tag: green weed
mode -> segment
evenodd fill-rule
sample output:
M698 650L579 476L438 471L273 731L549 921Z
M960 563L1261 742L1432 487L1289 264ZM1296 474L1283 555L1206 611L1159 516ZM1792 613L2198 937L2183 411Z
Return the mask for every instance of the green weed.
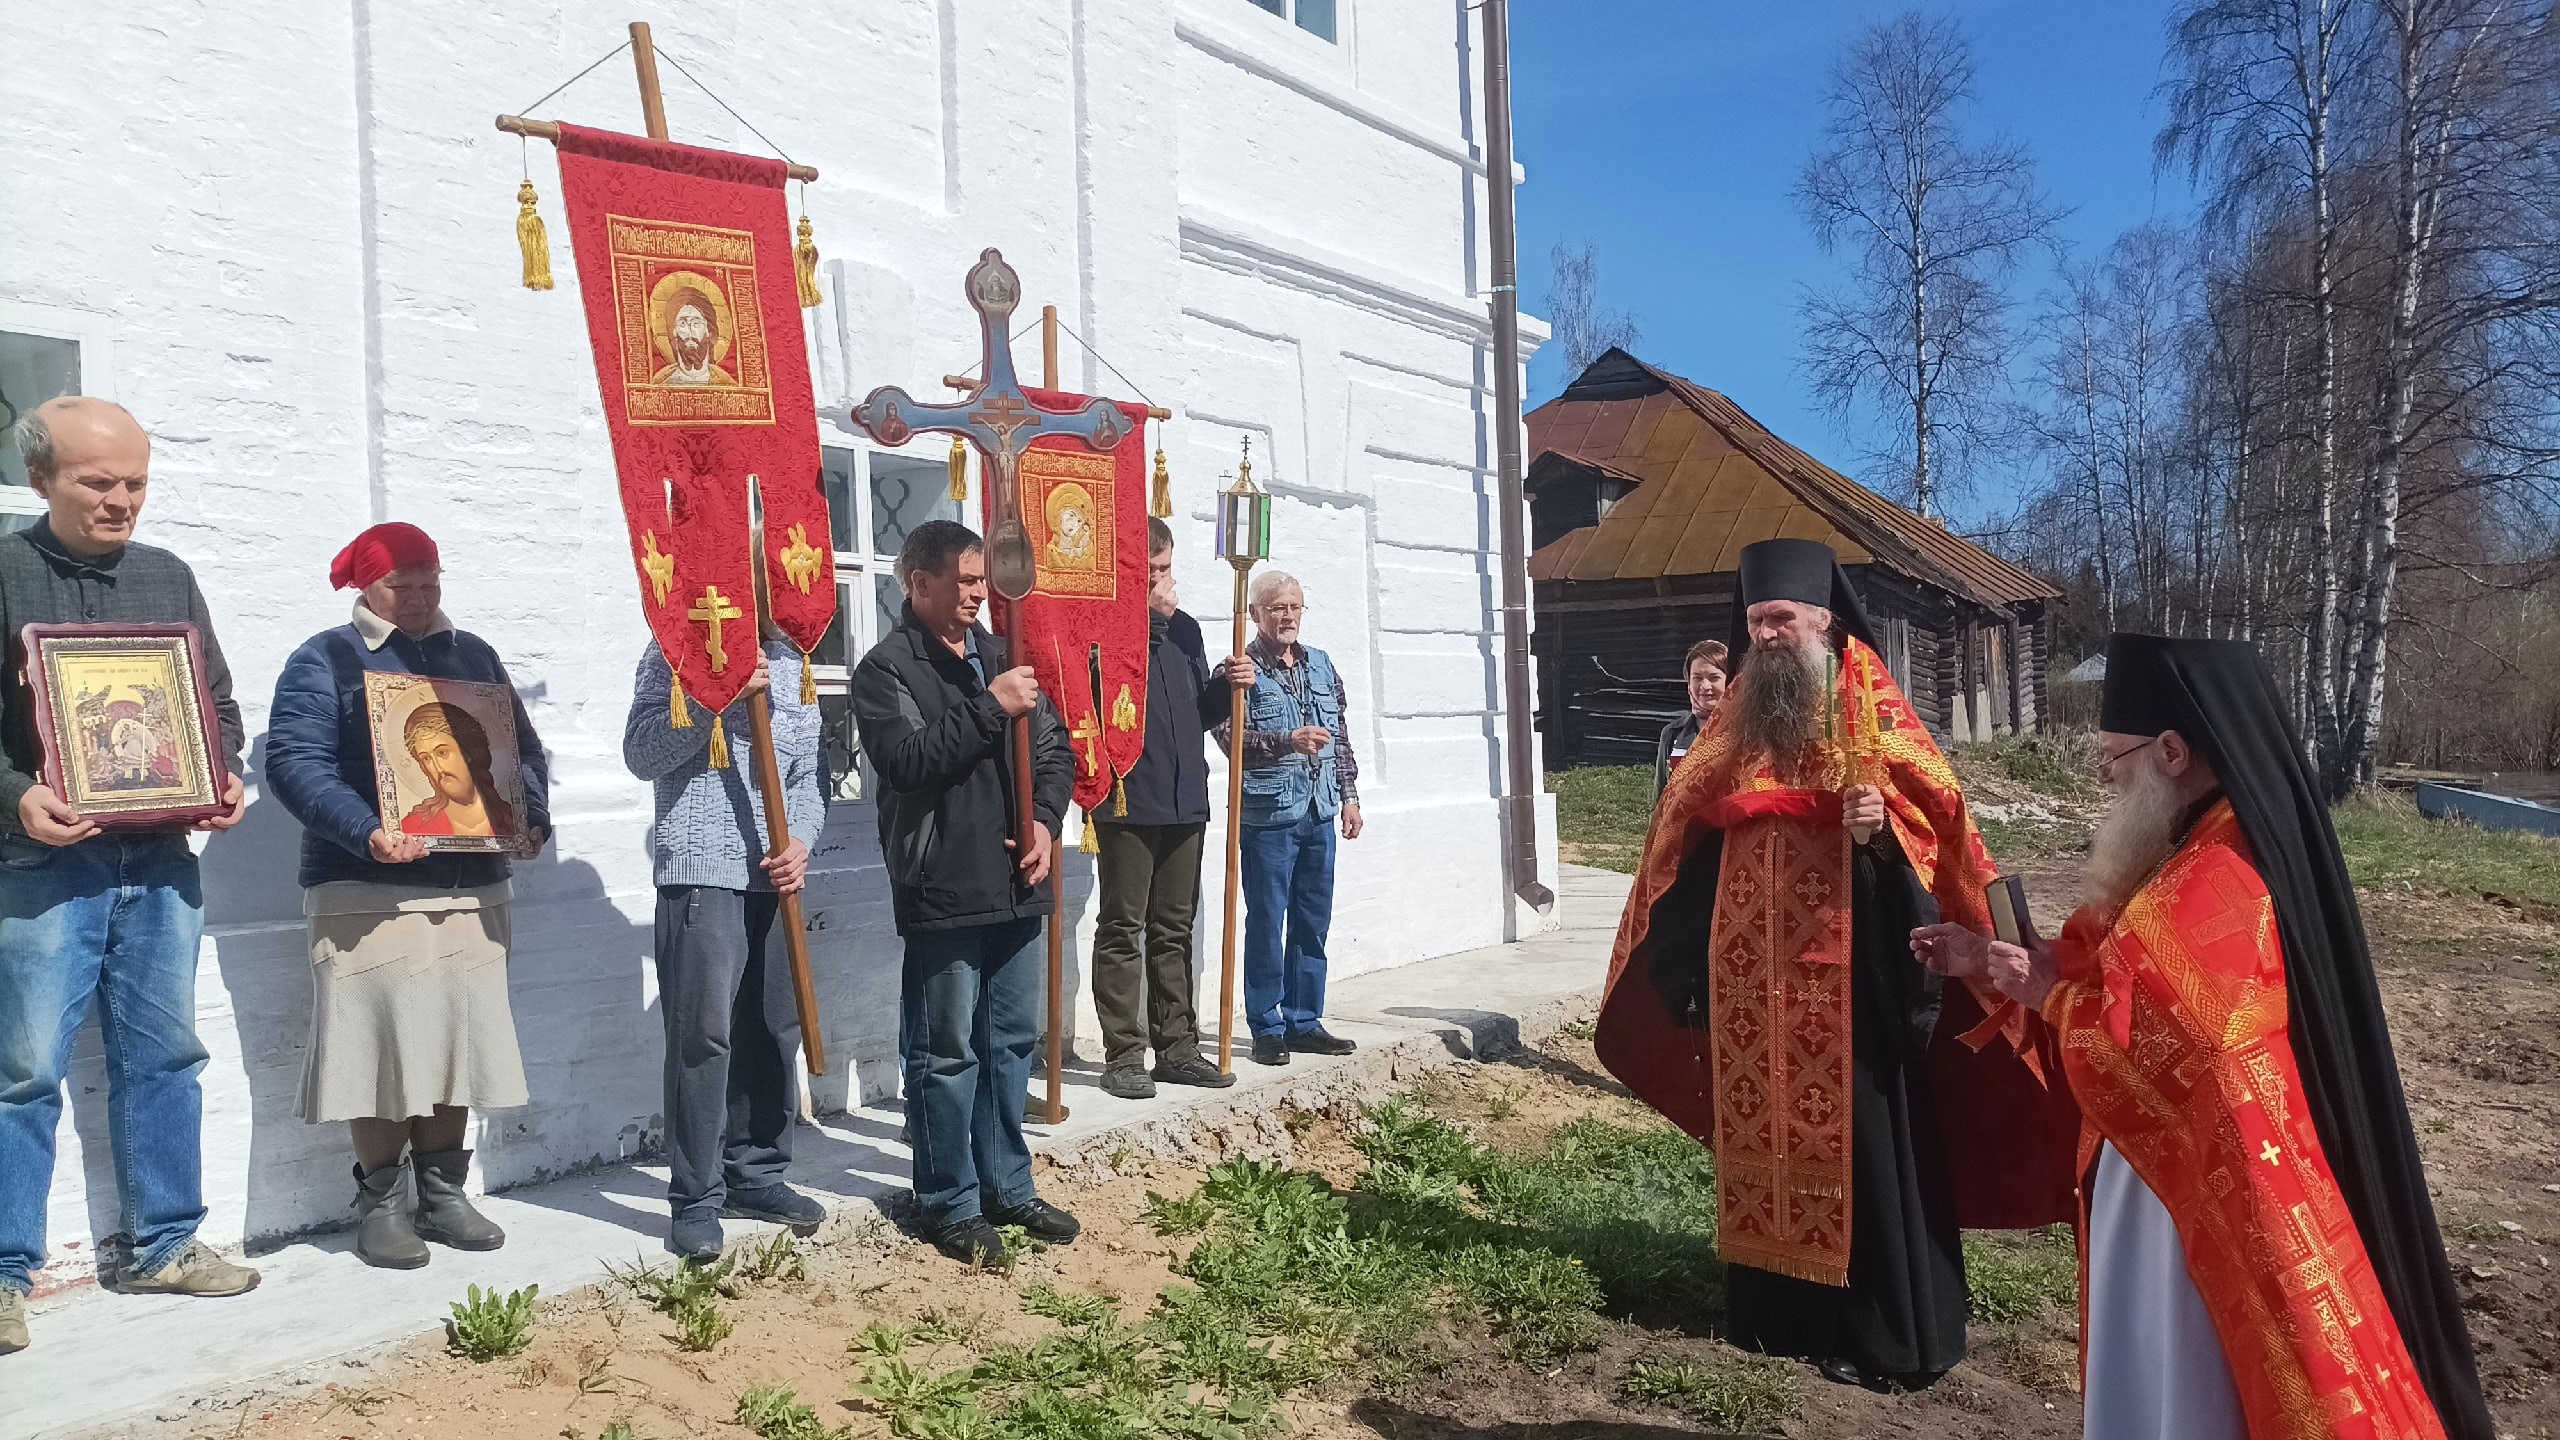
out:
M763 1242L744 1246L734 1262L734 1272L738 1279L760 1283L806 1280L807 1274L806 1263L791 1232L782 1229ZM725 1256L722 1264L731 1263Z
M748 1388L739 1398L733 1420L763 1440L847 1440L853 1433L850 1427L828 1427L822 1423L813 1407L799 1401L792 1389L768 1385Z
M1160 1235L1171 1237L1195 1235L1206 1229L1214 1215L1214 1205L1198 1196L1175 1200L1149 1190L1142 1216Z
M687 1300L669 1314L676 1323L679 1348L689 1352L703 1352L713 1349L733 1332L733 1323L720 1309L715 1299L705 1297Z
M1713 1431L1750 1435L1772 1434L1801 1407L1793 1370L1782 1362L1758 1356L1708 1362L1638 1362L1621 1384L1621 1393L1630 1400L1681 1409Z
M447 1327L449 1346L457 1354L480 1364L522 1353L529 1341L538 1286L530 1286L502 1297L493 1289L484 1293L476 1284L468 1287L465 1301L452 1304Z
M2067 1311L2077 1306L2077 1257L2069 1226L2052 1226L2028 1235L1993 1238L1970 1234L1964 1240L1964 1257L1973 1318L1987 1323L2006 1324L2030 1318L2048 1307Z

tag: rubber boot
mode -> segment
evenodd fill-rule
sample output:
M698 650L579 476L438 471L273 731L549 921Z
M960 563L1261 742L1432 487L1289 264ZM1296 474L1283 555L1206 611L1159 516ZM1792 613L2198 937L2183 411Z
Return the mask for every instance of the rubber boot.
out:
M355 1204L358 1212L357 1253L366 1264L382 1268L413 1269L426 1265L431 1255L413 1225L412 1213L415 1205L412 1166L405 1158L367 1174L359 1163L353 1170L359 1187Z
M465 1251L485 1251L498 1249L506 1242L503 1229L480 1214L464 1193L472 1151L456 1150L414 1155L418 1192L416 1231L422 1238Z

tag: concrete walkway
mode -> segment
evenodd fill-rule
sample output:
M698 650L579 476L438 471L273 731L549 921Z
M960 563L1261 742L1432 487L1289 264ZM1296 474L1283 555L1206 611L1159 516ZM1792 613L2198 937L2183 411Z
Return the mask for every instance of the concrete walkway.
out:
M346 1231L295 1242L256 1258L265 1278L257 1292L227 1301L117 1296L87 1284L34 1305L34 1348L0 1360L0 1440L31 1440L187 1420L221 1398L325 1376L349 1360L434 1330L468 1285L510 1289L536 1283L547 1297L602 1281L606 1263L665 1261L664 1167L621 1166L490 1197L482 1208L510 1234L503 1250L476 1255L437 1248L430 1266L411 1272L373 1271L354 1258ZM1354 977L1332 987L1328 1024L1363 1047L1349 1058L1298 1057L1290 1067L1258 1067L1238 1053L1236 1087L1213 1092L1162 1086L1153 1101L1120 1100L1098 1090L1098 1066L1069 1067L1067 1122L1034 1131L1034 1148L1064 1165L1094 1164L1112 1152L1183 1153L1206 1132L1260 1129L1285 1147L1274 1113L1285 1101L1309 1107L1332 1094L1378 1086L1436 1062L1493 1053L1546 1033L1597 998L1628 877L1568 865L1560 878L1562 928L1522 941ZM869 1106L799 1130L790 1180L858 1222L905 1200L909 1164L897 1110ZM730 1220L732 1240L774 1227Z

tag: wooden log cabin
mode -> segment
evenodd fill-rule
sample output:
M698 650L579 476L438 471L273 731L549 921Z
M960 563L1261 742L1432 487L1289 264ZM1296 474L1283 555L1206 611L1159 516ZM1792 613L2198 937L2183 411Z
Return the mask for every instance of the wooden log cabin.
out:
M1729 637L1739 551L1774 536L1817 539L1835 548L1866 609L1885 660L1920 715L1942 742L2037 731L2045 714L2055 586L1875 494L1767 431L1726 397L1612 349L1590 365L1561 395L1527 415L1536 626L1533 643L1548 765L1650 763L1660 726L1686 708L1680 661L1694 640Z

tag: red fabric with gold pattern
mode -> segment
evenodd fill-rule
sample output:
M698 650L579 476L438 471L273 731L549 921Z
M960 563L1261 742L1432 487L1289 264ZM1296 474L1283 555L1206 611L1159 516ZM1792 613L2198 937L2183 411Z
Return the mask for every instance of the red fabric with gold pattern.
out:
M820 457L781 162L564 124L557 142L562 190L644 613L688 697L717 713L741 693L758 656L757 558L750 543L749 478L755 476L766 497L772 616L803 649L813 648L835 611L831 540L820 479Z
M1730 724L1712 722L1673 775L1660 801L1614 948L1597 1038L1602 1063L1643 1100L1718 1152L1720 1251L1729 1260L1825 1283L1844 1283L1849 1241L1850 1181L1849 843L1836 791L1788 787L1760 757L1740 755ZM2044 1083L2051 1041L2040 1021L1996 995L1950 984L1930 1055L1960 1224L2007 1229L2070 1220L2076 1212L2072 1163L2079 1122L2062 1087ZM1946 920L1988 932L1985 887L1996 875L1951 769L1873 649L1849 639L1834 696L1838 780L1881 787L1894 837ZM1678 1026L1649 977L1630 963L1646 946L1655 905L1672 888L1684 859L1718 829L1725 840L1710 949L1708 1030Z
M2215 803L2176 853L2111 922L2087 908L2074 915L2055 947L2060 980L2043 1009L2060 1032L2063 1065L2086 1118L2082 1157L2094 1158L2099 1140L2113 1145L2174 1218L2196 1288L2215 1324L2253 1439L2435 1440L2445 1434L2402 1340L2314 1129L2289 1041L2287 988L2273 905L2227 801Z
M1149 647L1146 407L1117 401L1128 424L1118 448L1103 454L1066 435L1033 440L1017 463L1023 518L1034 556L1034 588L1024 600L1024 656L1067 727L1075 762L1073 799L1088 815L1113 816L1116 783L1134 767L1145 744ZM1025 392L1039 409L1073 414L1092 402L1089 397L1029 388ZM991 486L986 496L989 532L993 527Z

